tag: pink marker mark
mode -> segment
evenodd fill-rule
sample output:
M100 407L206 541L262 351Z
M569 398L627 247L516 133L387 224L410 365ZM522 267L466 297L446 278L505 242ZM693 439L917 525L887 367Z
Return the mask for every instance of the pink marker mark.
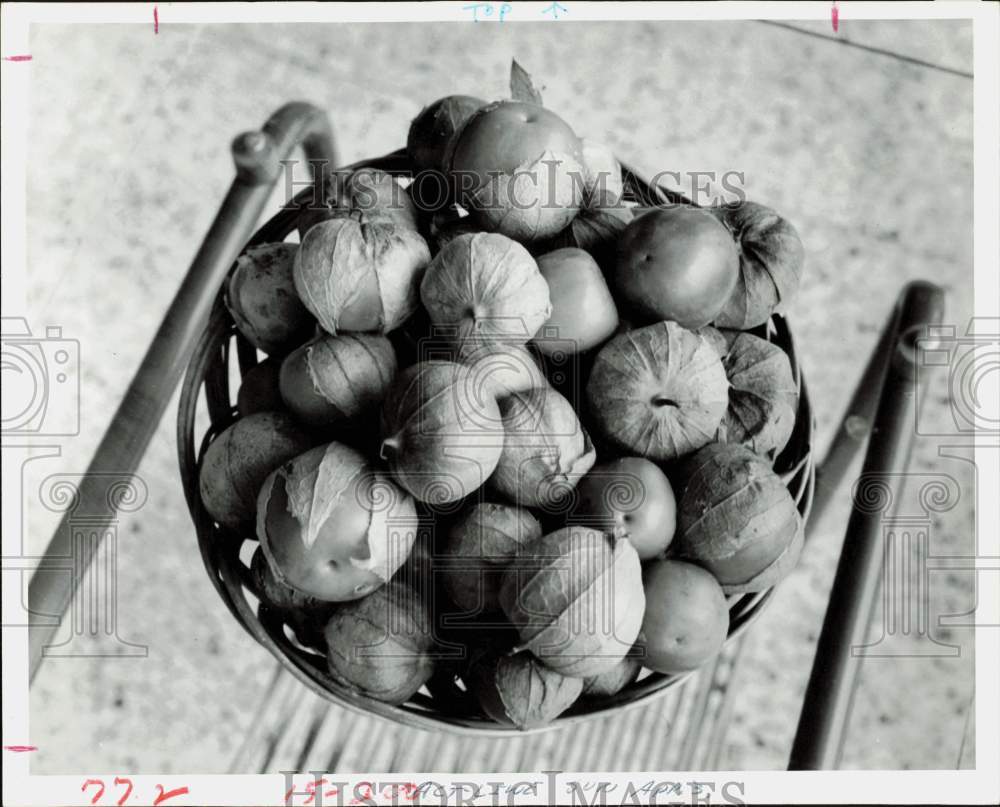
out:
M154 34L158 34L158 7L154 6L153 16L154 20Z
M32 55L15 55L11 56L3 57L3 60L7 61L16 62L23 62L32 60Z
M38 750L36 746L28 745L5 745L2 747L6 750L16 753L30 752Z
M834 0L832 4L831 15L831 19L834 32L838 32L839 24L839 12L838 5L836 0Z

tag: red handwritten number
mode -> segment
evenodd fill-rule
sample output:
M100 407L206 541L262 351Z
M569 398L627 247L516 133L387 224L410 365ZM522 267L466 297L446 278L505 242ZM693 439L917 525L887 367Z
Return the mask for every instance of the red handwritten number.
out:
M416 799L419 794L419 790L416 784L411 782L409 782L402 785L403 797L408 801L412 801Z
M122 806L132 793L133 787L132 781L127 778L122 778L116 777L114 781L115 786L116 785L126 784L127 788L125 793L117 802L118 807Z
M81 788L81 792L86 792L87 788L92 785L96 785L99 789L95 796L92 799L90 803L93 805L98 803L98 802L103 795L105 790L104 784L102 780L89 779L84 782Z
M153 803L155 807L160 804L171 798L189 793L187 786L183 787L177 788L168 792L164 792L163 786L157 783L156 788L159 792L159 794L156 798Z

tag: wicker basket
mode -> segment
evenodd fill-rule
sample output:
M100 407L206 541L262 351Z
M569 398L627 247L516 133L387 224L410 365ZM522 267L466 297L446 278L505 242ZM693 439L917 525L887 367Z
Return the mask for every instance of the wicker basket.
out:
M186 498L197 532L203 562L217 590L237 621L296 677L322 697L358 712L379 715L410 726L488 736L508 736L519 729L500 725L480 713L466 692L452 680L436 680L400 707L367 698L340 685L328 675L325 657L300 645L275 612L260 604L249 569L251 536L236 535L213 522L201 503L198 480L199 466L208 444L238 417L230 381L232 372L244 373L258 362L257 351L240 335L226 309L221 289L209 323L197 346L186 373L179 405L177 434L180 466ZM775 315L767 325L753 331L781 346L789 357L800 392L796 425L788 444L774 465L792 495L803 518L807 517L814 493L815 472L812 454L813 417L788 326L783 318ZM616 695L599 701L581 701L548 726L533 731L542 731L597 717L638 704L662 694L687 676L644 672L640 679ZM295 228L299 209L313 195L309 187L259 229L248 246L285 240ZM688 202L683 196L643 181L627 168L623 170L626 197L644 206ZM730 641L761 613L774 590L730 597ZM363 167L378 168L403 178L413 173L404 149L383 157L347 166L347 170ZM196 432L196 415L202 391L209 421L206 432L199 436Z

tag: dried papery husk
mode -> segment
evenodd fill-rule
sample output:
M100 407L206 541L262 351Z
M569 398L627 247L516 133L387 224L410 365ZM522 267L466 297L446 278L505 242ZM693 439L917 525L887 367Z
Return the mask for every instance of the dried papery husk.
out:
M471 214L484 230L502 234L522 242L529 242L553 236L567 226L577 214L583 203L585 169L578 159L570 153L546 150L534 159L521 164L512 173L492 172L483 185L469 195L462 203L468 207Z
M296 256L294 268L295 287L302 301L326 332L335 335L343 331L388 332L402 324L418 306L420 281L430 256L427 244L415 230L386 223L373 222L362 215L357 218L337 218L316 224L305 235Z
M279 380L281 361L276 357L270 357L249 369L244 375L237 394L237 410L241 417L260 412L286 410L279 389Z
M529 650L548 667L566 675L585 677L598 675L616 664L631 648L639 634L645 605L639 557L630 543L584 527L568 526L527 545L505 572L499 595L501 607L512 624L518 629L521 642L518 650Z
M757 574L743 583L735 584L722 584L723 592L728 595L760 592L772 587L785 578L796 568L804 546L804 525L800 522L794 536L788 545L774 561Z
M573 488L594 464L596 452L570 403L551 387L545 386L522 393L516 393L500 400L500 411L503 418L504 444L496 470L491 478L491 485L506 498L520 505L556 512L571 504Z
M461 499L477 490L494 473L503 445L503 423L492 389L476 386L468 367L452 362L435 360L416 364L399 374L383 405L381 458L386 460L395 479L419 500L433 504L444 504Z
M306 452L272 473L261 487L257 509L257 535L277 580L302 592L327 601L345 601L360 598L387 582L406 559L417 534L418 520L413 499L392 482L387 475L373 467L362 454L345 445L333 442Z
M470 676L471 688L484 712L499 723L511 725L523 730L545 726L574 704L582 692L584 683L581 678L564 675L544 665L528 651L522 651L511 655L492 656L475 665Z
M253 346L270 355L282 356L308 339L315 328L315 320L300 298L294 283L294 265L299 246L291 243L269 243L249 248L237 258L236 265L226 287L225 304L239 330Z
M605 204L611 204L622 198L624 190L621 168L620 164L608 146L586 139L581 139L581 147L585 182L584 207L599 206Z
M201 498L206 510L213 519L230 529L252 535L255 521L257 496L262 483L274 469L310 448L314 442L287 413L261 412L240 418L213 440L206 450L199 471L199 486Z
M583 696L591 698L609 697L618 693L636 681L641 673L643 655L641 640L638 644L627 654L615 664L596 676L590 677L584 680Z
M420 297L434 325L454 327L456 340L474 337L528 341L546 321L551 313L548 286L530 253L518 243L502 235L493 233L462 234L446 244L430 263L420 285Z
M396 356L391 342L384 335L368 334L346 334L335 336L326 334L296 350L285 359L281 371L281 395L289 410L304 424L319 429L327 429L347 421L356 421L376 413L396 373Z
M496 612L499 608L498 593L503 570L524 545L541 537L542 531L537 519L526 509L510 505L493 503L479 503L468 508L450 528L444 550L438 564L445 590L453 602L465 612Z
M728 409L719 431L719 441L741 444L773 461L787 443L794 429L798 404L798 389L787 354L778 346L751 334L739 333L732 342L723 360L727 378L730 383Z
M362 695L392 704L400 704L406 701L429 680L435 669L433 627L431 617L423 600L413 589L393 581L362 599L341 605L335 611L325 629L328 667L331 677L344 686Z
M761 576L793 544L802 528L802 520L791 494L767 461L742 445L712 444L702 449L685 465L684 472L688 477L678 508L678 530L673 545L676 556L697 563L712 572L727 592L757 590L756 585L767 588L775 575L789 571L784 564L774 568L769 576Z
M597 355L587 383L586 394L590 415L600 435L624 452L659 461L672 460L683 456L714 440L728 404L728 383L720 357L706 340L672 322L665 321L620 334L606 344Z
M413 230L417 229L417 210L407 191L396 180L392 175L378 169L364 167L353 171L336 170L325 174L322 189L322 200L317 204L311 198L308 206L300 212L297 226L301 240L311 227L320 222L362 214L369 222L395 225Z
M615 262L615 251L617 239L634 217L629 207L614 202L584 206L568 226L552 238L539 244L533 251L537 254L542 254L566 247L575 247L583 249L590 253L605 273L612 270Z
M491 388L498 400L512 394L545 387L547 383L543 372L530 352L519 343L467 337L459 342L456 347L457 360L469 368L474 384Z
M717 208L712 211L733 234L740 251L740 269L737 284L729 299L715 320L715 326L745 330L765 323L774 312L782 310L797 292L803 269L805 253L802 243L794 227L771 208L754 202L746 201L737 206Z
M706 340L720 357L723 361L732 343L741 332L728 329L719 329L712 326L703 326L693 332Z

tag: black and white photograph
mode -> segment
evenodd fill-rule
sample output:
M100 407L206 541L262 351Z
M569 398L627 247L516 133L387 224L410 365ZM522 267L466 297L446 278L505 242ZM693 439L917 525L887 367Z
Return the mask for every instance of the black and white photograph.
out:
M14 805L401 805L875 803L1000 802L1000 193L1000 5L967 2L619 3L468 2L3 4L3 63L3 803Z

